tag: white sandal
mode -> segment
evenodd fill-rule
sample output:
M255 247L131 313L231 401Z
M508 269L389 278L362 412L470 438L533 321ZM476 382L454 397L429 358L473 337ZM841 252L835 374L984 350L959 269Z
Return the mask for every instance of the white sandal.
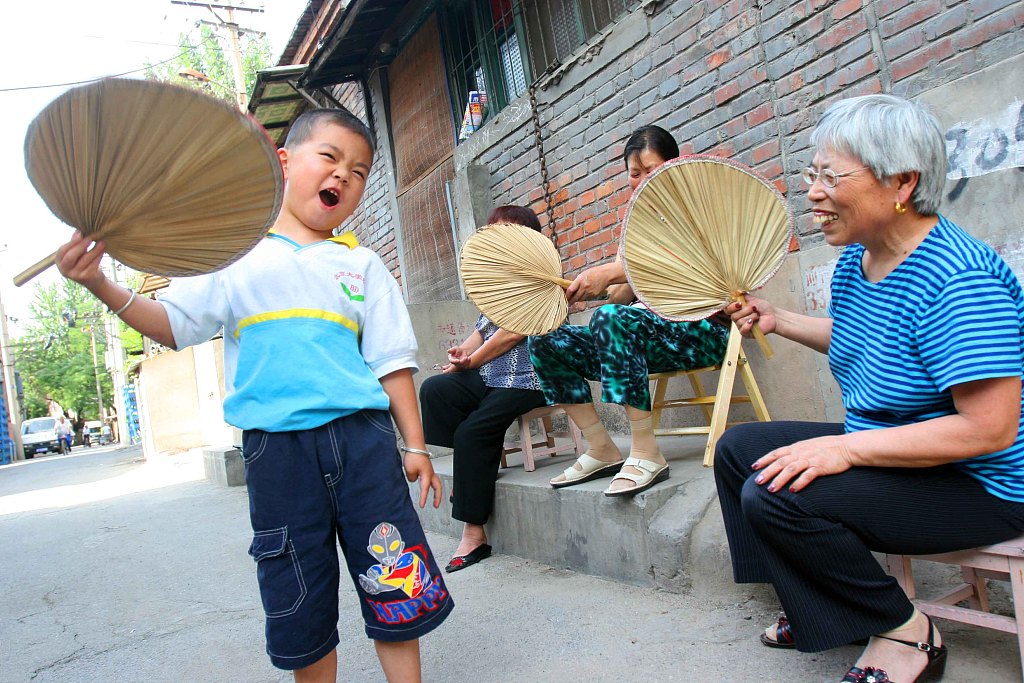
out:
M571 466L563 471L564 480L558 481L553 479L548 482L554 489L582 483L615 474L627 461L619 460L618 462L610 463L596 459L584 452L573 464L580 464L581 470Z
M620 470L613 480L612 484L618 479L625 479L633 482L635 486L629 488L614 490L610 488L605 490L604 494L609 497L624 496L631 496L647 489L669 477L669 468L667 464L661 465L651 461L640 459L630 456L625 461L623 469L631 466L641 471L640 475Z

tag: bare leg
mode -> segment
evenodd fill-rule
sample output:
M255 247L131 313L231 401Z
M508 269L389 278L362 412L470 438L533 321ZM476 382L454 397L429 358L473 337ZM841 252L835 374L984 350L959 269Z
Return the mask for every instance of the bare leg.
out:
M421 681L420 659L418 639L400 642L388 642L376 640L374 642L378 657L385 674L388 683L417 683Z
M487 542L486 534L483 526L469 523L465 523L461 540L459 545L455 551L453 556L465 556L474 550Z
M331 652L313 664L293 672L294 680L298 683L335 683L337 676L337 654L336 650L332 650Z
M631 443L630 456L636 458L652 462L658 465L665 465L666 461L660 451L654 435L651 411L643 411L631 406L625 406L625 410L631 426ZM616 477L609 486L608 491L628 490L637 486L632 480ZM636 468L631 466L624 466L622 471L638 475L645 474Z

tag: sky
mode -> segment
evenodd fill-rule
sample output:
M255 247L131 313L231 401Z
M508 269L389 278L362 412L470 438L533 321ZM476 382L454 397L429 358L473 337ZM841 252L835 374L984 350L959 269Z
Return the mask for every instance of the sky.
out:
M55 218L32 187L25 172L23 146L29 122L69 86L37 88L32 86L73 83L128 72L178 55L177 40L180 33L190 31L199 19L215 19L206 8L172 5L170 0L50 0L42 2L5 3L0 40L0 146L0 196L3 202L0 224L0 300L6 313L11 336L16 337L30 316L29 308L37 283L51 284L61 278L55 267L20 288L13 286L13 277L52 252L71 237L73 229ZM235 6L264 7L263 14L237 12L236 20L242 26L268 32L275 64L308 0L233 0ZM143 77L142 70L129 77Z

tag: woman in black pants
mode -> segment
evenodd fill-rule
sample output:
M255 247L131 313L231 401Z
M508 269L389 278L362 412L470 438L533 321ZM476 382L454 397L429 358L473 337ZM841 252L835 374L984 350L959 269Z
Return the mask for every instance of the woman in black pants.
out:
M443 369L443 373L426 379L420 387L420 399L426 442L454 449L452 507L452 517L465 523L459 546L446 567L447 572L458 571L489 557L491 551L484 528L492 509L495 484L506 430L518 416L546 404L529 357L526 337L500 329L481 314L475 330L461 345L448 350L449 363ZM491 212L487 223L513 223L540 231L541 227L536 215L526 207L502 206Z
M917 103L889 95L869 95L836 102L827 109L810 137L816 155L803 174L815 220L829 245L845 247L834 270L827 318L784 311L754 297L726 309L745 335L755 325L828 355L830 367L842 391L846 423L777 422L740 425L727 431L717 445L715 471L736 582L772 582L788 617L760 634L765 645L815 652L869 637L868 646L842 680L848 683L939 680L948 652L935 625L920 613L870 553L933 554L1008 541L1024 531L1024 422L1021 418L1024 293L1015 275L995 252L938 213L947 168L944 135L935 118Z

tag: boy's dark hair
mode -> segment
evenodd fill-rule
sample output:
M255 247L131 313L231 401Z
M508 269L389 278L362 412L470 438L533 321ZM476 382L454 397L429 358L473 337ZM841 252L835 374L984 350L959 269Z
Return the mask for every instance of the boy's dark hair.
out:
M374 135L367 125L345 108L319 108L307 111L300 115L292 124L283 146L288 149L301 144L309 139L316 128L322 123L334 124L345 128L362 136L367 143L373 156L376 150L376 140Z
M623 160L628 168L629 159L634 155L638 155L646 150L651 150L665 161L679 157L679 148L674 138L667 130L655 125L647 125L635 130L628 139L624 149Z
M540 233L542 228L538 218L534 212L528 208L516 205L503 205L492 210L487 220L488 224L499 223L510 223L530 228Z

